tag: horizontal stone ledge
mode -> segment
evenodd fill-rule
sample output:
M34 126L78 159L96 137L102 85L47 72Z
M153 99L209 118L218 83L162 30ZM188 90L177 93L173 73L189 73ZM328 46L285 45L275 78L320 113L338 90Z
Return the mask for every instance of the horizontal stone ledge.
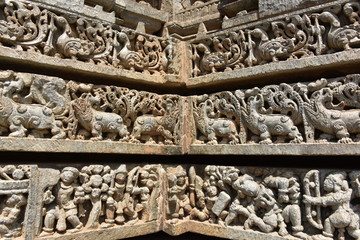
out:
M151 221L153 222L141 223L136 223L136 228L132 225L120 226L109 228L87 231L81 231L81 232L64 235L65 234L59 234L51 235L51 237L36 237L35 239L43 240L47 239L56 240L71 240L75 239L80 240L99 240L97 239L105 240L122 239L140 236L155 233L161 231L160 224L158 221Z
M203 89L211 87L219 86L223 88L229 85L244 86L254 85L256 79L257 86L282 81L289 82L289 78L295 80L301 79L308 80L324 77L324 73L328 71L332 73L337 72L342 73L353 67L360 65L360 49L353 49L351 50L325 55L323 55L285 61L274 62L262 65L230 71L207 74L202 76L189 78L186 84L189 89Z
M121 154L132 154L155 155L178 155L182 154L182 147L173 145L145 144L124 143L117 141L94 141L72 140L57 140L49 139L27 138L22 138L0 137L0 151L8 151L31 152L42 152L65 153L98 153Z
M146 85L161 87L179 86L183 85L177 75L155 74L141 73L134 71L122 69L118 69L111 66L103 65L97 65L76 60L70 59L63 59L54 57L46 56L36 52L24 51L13 49L8 47L0 46L0 61L8 67L13 67L20 68L24 67L29 71L36 68L37 71L43 71L52 75L58 75L61 77L71 77L84 80L94 83L101 84L105 82L110 82L117 85L132 84L138 84L140 83Z
M250 239L263 240L278 240L297 239L289 235L286 237L282 237L277 234L268 234L262 233L255 231L244 230L243 227L223 227L216 224L212 224L203 222L188 220L180 220L178 223L174 224L169 223L169 221L166 223L164 225L163 231L172 236L177 236L189 232L216 237L224 238L229 239L246 240Z
M190 155L255 155L278 155L301 156L325 156L329 155L340 156L356 156L360 155L360 144L358 143L345 144L337 143L303 143L299 144L271 144L267 145L261 144L232 145L191 145L189 151Z
M74 140L62 139L58 140L50 139L0 137L0 152L8 151L31 152L64 153L98 153L121 154L159 155L182 155L186 154L193 155L279 155L302 156L356 156L360 155L360 143L345 144L335 143L322 143L282 144L271 144L267 145L261 144L229 145L222 144L216 145L190 145L188 152L180 146L176 145L142 144L128 143L116 141L105 141Z

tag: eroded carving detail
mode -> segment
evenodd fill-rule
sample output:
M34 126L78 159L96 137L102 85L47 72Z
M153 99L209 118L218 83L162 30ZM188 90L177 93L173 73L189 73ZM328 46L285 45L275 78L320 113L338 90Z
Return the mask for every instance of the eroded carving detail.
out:
M37 52L45 55L63 58L69 58L81 61L88 62L143 72L156 73L171 73L172 54L169 54L168 47L174 43L167 38L150 37L132 32L119 30L114 30L111 26L95 22L79 17L74 20L73 16L59 15L38 6L32 3L24 3L20 1L6 0L2 10L4 14L4 20L0 20L0 44L21 50Z
M305 171L301 170L295 172L286 170L261 168L243 168L219 166L208 166L201 168L192 166L186 171L183 167L179 166L175 168L167 168L168 188L167 206L170 211L167 215L168 223L175 226L183 221L189 221L190 226L192 220L216 224L223 228L229 228L245 230L250 229L266 233L276 233L280 236L286 236L290 234L297 239L334 239L335 234L340 239L359 239L359 217L351 201L359 196L352 193L358 189L359 172L334 172L328 171L321 176L318 170ZM204 172L203 177L197 175L196 171ZM322 234L317 234L316 228L322 230ZM353 184L349 187L348 178ZM302 188L305 192L302 197ZM174 198L175 194L182 193ZM176 179L182 181L176 183ZM184 198L185 202L179 201Z
M131 224L157 220L159 215L160 180L160 167L157 165L147 165L143 167L135 167L128 171L127 165L121 165L115 170L103 165L91 165L82 167L80 171L73 167L66 167L62 169L60 176L60 180L57 185L48 187L44 194L43 203L46 210L41 236L53 235L55 231L60 233L69 232L76 232L85 229L110 228L116 225Z
M253 28L245 29L213 37L209 39L195 40L192 42L193 50L193 76L197 76L211 73L234 70L239 68L250 67L267 63L286 60L303 58L303 57L326 54L360 47L359 46L360 31L359 26L359 2L353 1L340 6L326 9L321 12L315 12L307 14L290 16L285 19L271 22L270 24Z
M203 143L216 144L219 139L223 139L221 143L259 143L264 144L289 142L293 143L310 142L327 142L336 141L343 143L359 142L359 112L358 108L359 102L359 74L353 74L345 77L333 79L321 79L311 83L304 83L271 85L260 88L254 88L246 90L237 90L233 92L224 92L208 95L193 97L193 112L197 133L195 144Z
M1 199L0 208L0 237L6 239L19 237L23 235L23 223L24 219L25 207L27 203L27 196L29 192L29 186L31 174L30 166L24 165L15 166L15 165L0 166L0 195Z
M1 105L0 116L1 135L13 137L30 137L62 139L69 138L69 139L114 140L128 141L136 143L149 143L178 144L180 123L180 97L176 95L158 95L152 93L111 86L97 86L69 81L54 77L48 77L40 75L23 73L15 73L11 71L3 71L1 76L0 101Z

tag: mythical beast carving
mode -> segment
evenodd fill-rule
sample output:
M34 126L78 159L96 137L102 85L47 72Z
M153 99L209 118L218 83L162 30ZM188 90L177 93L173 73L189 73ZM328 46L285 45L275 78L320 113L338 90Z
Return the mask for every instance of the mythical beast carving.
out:
M155 116L147 114L137 117L134 123L134 126L131 135L133 142L138 143L142 140L147 141L145 142L153 143L155 138L159 136L164 138L164 144L171 144L176 143L176 136L175 132L179 123L178 121L179 113L178 107L176 103L177 101L177 97L173 98L169 97L162 103L166 105L165 110L162 114L162 116Z
M103 138L102 134L107 132L107 137L113 141L118 136L122 137L126 137L129 133L123 121L122 117L115 113L101 112L92 108L92 103L100 100L96 97L94 97L88 94L84 96L86 97L75 99L72 105L73 106L75 115L81 126L91 133L93 137L92 140L102 140Z
M206 95L195 97L195 102L202 102L198 106L194 108L194 117L197 129L203 134L203 140L208 140L207 144L218 144L218 138L222 138L221 144L222 143L238 144L240 142L236 124L234 120L229 119L220 117L217 117L214 111L214 102L210 99L206 99L209 97ZM218 104L220 102L215 100Z
M6 128L9 128L10 132L9 136L14 137L25 137L28 129L32 129L32 136L39 137L43 136L46 132L50 130L52 135L52 138L57 139L65 138L66 135L62 128L62 124L61 121L55 120L54 114L50 108L43 106L39 105L21 104L15 102L11 99L3 95L3 91L1 88L0 93L0 125Z
M255 96L251 96L248 100L248 104L246 108L244 107L241 108L241 115L245 125L253 134L259 135L260 139L260 143L265 144L272 143L271 136L284 136L290 139L290 143L299 143L303 141L303 139L298 129L294 124L292 120L288 116L281 114L266 114L265 110L263 109L264 105L264 98L260 93Z
M335 135L339 139L339 143L348 143L353 141L350 137L350 134L360 134L360 110L355 109L349 110L336 110L337 107L340 107L332 104L333 98L333 92L330 88L326 87L314 92L314 98L308 103L304 103L304 111L307 117L314 127L324 132L328 136L324 135L322 136L327 137L333 137L330 135ZM333 107L329 110L328 106Z

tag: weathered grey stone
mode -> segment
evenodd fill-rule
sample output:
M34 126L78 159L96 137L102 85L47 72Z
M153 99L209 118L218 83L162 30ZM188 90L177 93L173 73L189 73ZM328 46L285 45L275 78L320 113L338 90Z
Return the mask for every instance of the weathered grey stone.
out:
M87 239L122 239L164 231L173 237L188 232L230 239L262 239L345 240L360 239L359 219L360 173L356 166L342 166L342 156L360 156L360 76L358 68L360 61L360 0L261 0L257 1L241 0L76 0L72 1L48 0L0 0L0 158L11 152L23 152L24 159L3 159L11 164L0 166L0 239ZM247 156L260 156L256 163L270 165L270 156L279 156L295 164L289 156L310 156L313 160L336 155L335 169L307 169L237 166L228 166L227 158L241 160ZM57 162L50 158L46 163L34 158L49 153L70 157ZM220 165L202 165L210 154L225 162ZM112 154L113 163L103 163L101 154ZM89 159L81 159L77 153L97 153ZM160 155L163 165L148 162ZM169 158L170 164L165 163L164 158ZM175 164L174 159L185 160ZM20 165L25 162L33 165Z

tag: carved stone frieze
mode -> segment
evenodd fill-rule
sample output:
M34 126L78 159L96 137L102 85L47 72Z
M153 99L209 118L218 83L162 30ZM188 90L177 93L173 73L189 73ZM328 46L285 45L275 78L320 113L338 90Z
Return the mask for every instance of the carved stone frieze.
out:
M133 90L121 87L80 83L73 81L66 81L60 78L27 73L17 73L10 71L2 71L0 93L0 132L2 137L23 137L81 140L108 140L132 143L163 144L183 146L185 137L193 137L192 144L229 144L234 145L252 143L268 144L275 143L308 143L331 142L345 143L358 142L360 132L359 123L359 73L332 79L323 78L314 82L270 85L259 88L246 89L185 97L173 94L161 95L149 92ZM189 108L185 106L185 102L190 102Z
M237 144L242 143L258 143L263 144L288 142L293 143L331 142L335 141L342 143L358 142L360 130L359 125L359 88L360 74L354 74L329 80L324 78L310 83L304 83L272 85L244 90L238 90L234 92L226 91L218 93L193 97L193 115L197 131L195 144L204 143L210 144L223 143Z
M359 38L360 34L359 25L359 1L352 1L341 5L339 4L321 11L297 15L288 16L282 20L278 20L256 27L243 29L236 31L230 31L225 34L199 40L194 40L192 43L193 53L192 57L193 65L192 73L194 77L201 75L218 72L229 71L274 62L327 54L359 47Z
M155 73L173 73L174 70L172 64L174 44L169 38L160 38L153 36L142 35L126 29L115 30L112 26L100 23L95 20L89 20L84 18L58 14L52 11L40 7L33 3L26 3L21 1L7 0L1 10L4 16L0 23L0 44L6 46L20 50L37 52L45 55L68 59L73 59L94 64L101 64L123 69L134 70L142 72Z
M133 225L139 223L157 220L159 216L160 180L161 168L157 165L147 165L143 167L137 166L129 170L126 165L122 164L117 168L113 170L110 166L96 165L83 166L80 170L73 167L64 167L58 175L53 177L58 179L58 183L54 186L50 186L45 190L43 199L44 213L44 218L42 230L40 237L52 235L56 232L61 233L73 233L78 232L84 229L95 229L100 228L104 229L125 224Z
M167 226L173 226L173 233L177 231L175 226L183 227L182 221L190 230L194 221L199 221L203 223L205 228L209 224L219 226L219 229L236 229L240 231L247 231L251 230L266 233L274 233L287 239L291 235L297 239L356 239L360 237L358 209L354 200L357 198L359 172L355 171L340 171L298 170L293 171L280 169L220 166L207 166L203 168L191 166L188 170L179 166L175 168L168 169L168 197L167 201L168 209L172 211L167 213ZM197 175L196 171L204 172L201 176ZM226 234L230 239L236 235ZM174 193L182 193L175 197ZM176 203L178 207L174 207Z
M33 194L31 181L34 181L34 171L31 165L4 165L0 167L0 235L1 239L11 239L26 235L28 235L26 219L28 215L27 216L24 211L31 212L28 203L28 199L32 199Z
M72 81L66 81L60 78L24 73L15 73L11 71L2 71L1 76L2 86L0 90L1 98L1 106L0 123L2 136L17 137L29 137L63 139L68 138L72 140L77 139L106 140L119 140L124 142L143 143L149 143L178 144L180 127L180 95L162 95L112 86L98 86L91 84L85 84Z
M106 234L106 239L120 239L163 230L173 236L186 232L205 233L229 239L244 239L248 238L267 239L296 239L319 240L341 239L348 240L360 238L358 201L360 174L358 170L304 169L292 169L203 165L158 165L112 164L110 165L84 165L51 167L12 165L1 166L0 194L1 198L0 233L2 238L51 239L70 239L85 236L89 239L96 239L100 234ZM33 216L39 216L39 220L32 222ZM134 233L129 234L129 226ZM38 199L38 203L31 201Z

